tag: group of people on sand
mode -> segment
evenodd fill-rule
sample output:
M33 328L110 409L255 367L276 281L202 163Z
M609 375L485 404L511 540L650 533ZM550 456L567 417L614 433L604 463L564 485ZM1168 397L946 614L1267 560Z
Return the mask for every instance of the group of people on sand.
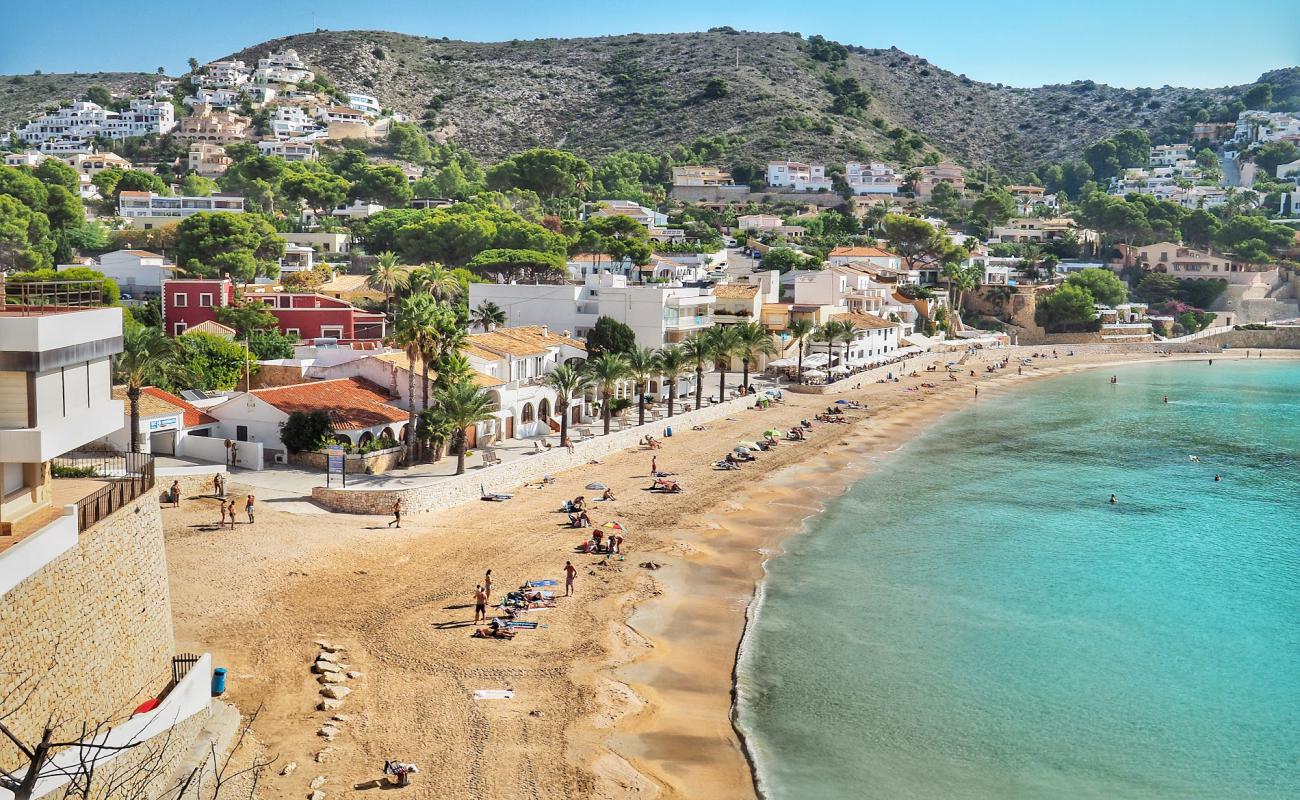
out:
M476 585L474 592L474 638L512 639L516 636L515 628L537 628L539 623L519 621L518 614L537 608L550 608L555 606L555 592L544 587L556 585L556 580L530 581L509 592L496 604L500 614L489 617L488 611L492 604L492 570L488 568L482 582ZM577 570L571 561L566 561L563 569L566 597L573 595ZM483 627L477 627L483 623L487 624Z

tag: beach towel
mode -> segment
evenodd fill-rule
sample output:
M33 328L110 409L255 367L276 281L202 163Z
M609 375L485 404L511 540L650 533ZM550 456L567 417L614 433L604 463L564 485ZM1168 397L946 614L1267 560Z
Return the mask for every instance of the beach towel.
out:
M505 623L508 628L532 629L536 629L539 627L539 623L534 621L522 621L512 620Z
M498 700L513 699L514 695L514 690L506 689L483 689L472 692L475 700Z
M553 586L558 585L558 581L554 579L546 579L542 580L529 581L526 586L530 587Z

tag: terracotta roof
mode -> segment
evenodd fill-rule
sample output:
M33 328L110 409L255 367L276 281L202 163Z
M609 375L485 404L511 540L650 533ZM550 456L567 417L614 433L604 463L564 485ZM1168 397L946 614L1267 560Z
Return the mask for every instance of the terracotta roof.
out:
M868 257L887 258L898 258L899 256L890 252L877 247L836 247L828 254L832 257L849 257L864 258Z
M216 424L218 420L181 398L156 387L142 387L142 396L146 394L171 405L176 408L184 411L183 423L186 428L209 424Z
M216 419L208 415L183 399L156 387L148 386L141 388L139 403L139 413L142 418L175 414L179 411L183 413L183 423L185 427L217 423ZM111 393L113 399L127 401L126 385L113 386ZM126 409L129 414L129 404Z
M714 296L720 299L751 299L757 295L759 288L757 285L738 284L719 284L714 287Z
M374 358L396 366L400 369L410 371L411 363L404 352L393 352L374 355ZM487 388L504 384L505 381L490 375L475 370L472 377L476 386L483 388ZM429 375L431 380L437 376L437 372L431 369ZM489 356L489 360L495 360L495 356ZM416 370L421 370L423 366L419 366Z
M849 322L861 329L885 329L894 328L895 324L874 315L866 314L848 313L846 314L837 314L832 317L833 321Z
M545 354L550 347L565 345L585 350L585 343L570 337L566 337L554 332L544 332L543 326L520 326L516 327L505 327L484 333L471 334L468 338L467 343L490 352L519 357Z
M145 197L149 197L151 193L144 191L137 191L129 190L120 192L118 196Z
M353 431L388 423L408 421L408 412L388 404L395 397L382 387L364 378L349 377L251 391L253 395L287 414L297 411L308 413L318 410L326 411L335 431Z
M213 320L206 320L186 329L182 335L198 332L211 334L233 340L236 334L235 329Z

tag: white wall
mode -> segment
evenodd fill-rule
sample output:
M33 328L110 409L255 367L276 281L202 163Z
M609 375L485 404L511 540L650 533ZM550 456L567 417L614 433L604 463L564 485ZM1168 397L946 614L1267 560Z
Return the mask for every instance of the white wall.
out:
M547 325L557 333L567 330L573 333L579 328L578 300L581 288L570 284L552 285L512 284L470 284L469 307L474 308L484 301L492 301L506 312L508 326Z
M216 437L187 436L178 443L178 456L189 459L205 461L217 464L227 463L227 451L224 445L224 437ZM253 470L262 470L264 466L264 457L263 442L236 442L236 457L235 466Z

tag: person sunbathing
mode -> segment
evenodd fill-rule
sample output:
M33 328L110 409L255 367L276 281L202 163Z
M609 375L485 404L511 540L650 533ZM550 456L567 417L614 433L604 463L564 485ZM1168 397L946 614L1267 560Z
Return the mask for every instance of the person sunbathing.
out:
M515 633L503 626L498 626L494 628L490 626L487 628L480 628L475 631L474 637L479 638L514 639Z
M676 493L681 491L681 487L676 481L663 478L656 478L650 489L655 490L659 490L671 493Z
M592 524L587 511L582 510L577 513L569 515L571 527L577 528L590 526Z
M611 488L606 488L603 493L600 499L603 501L612 501L616 500L615 496Z

